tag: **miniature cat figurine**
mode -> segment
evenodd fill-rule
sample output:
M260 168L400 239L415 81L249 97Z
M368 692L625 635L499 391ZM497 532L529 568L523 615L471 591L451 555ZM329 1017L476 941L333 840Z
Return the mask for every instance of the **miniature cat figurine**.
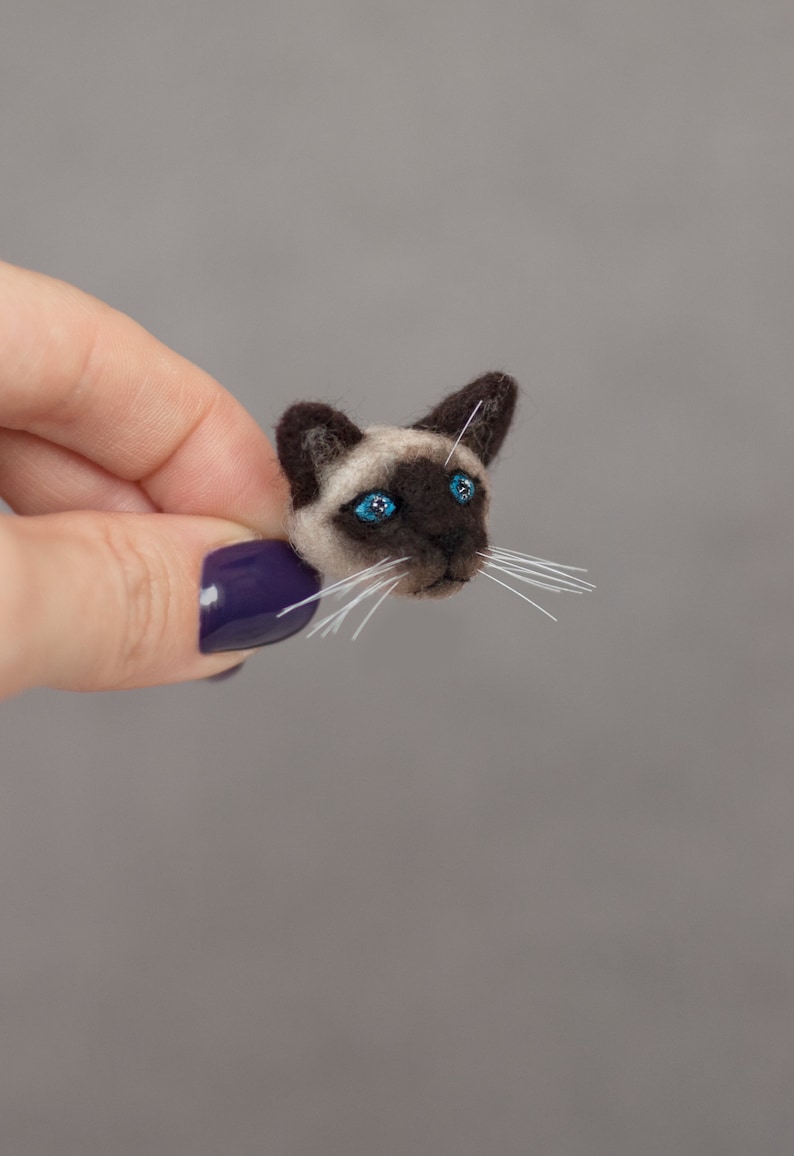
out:
M354 593L353 600L312 628L336 632L351 608L380 593L365 622L389 594L439 599L459 591L479 573L507 586L492 570L549 590L582 589L590 585L569 573L574 569L490 546L486 525L491 491L486 470L500 449L513 417L519 390L513 377L490 371L445 398L421 420L406 428L375 426L361 429L342 412L324 403L298 402L286 410L276 428L277 453L291 490L292 507L287 526L293 548L320 572L338 580L315 596Z

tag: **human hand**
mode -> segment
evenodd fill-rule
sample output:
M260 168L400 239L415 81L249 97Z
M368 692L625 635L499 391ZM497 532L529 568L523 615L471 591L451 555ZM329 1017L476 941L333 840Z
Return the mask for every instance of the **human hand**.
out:
M116 689L208 677L238 665L257 646L300 628L307 618L293 615L274 637L274 597L282 606L316 592L318 578L281 543L261 539L282 539L287 490L274 451L254 420L214 379L157 341L129 318L67 284L0 262L0 495L20 517L0 514L0 698L33 686L86 690ZM202 631L199 651L199 591L202 586ZM218 599L229 604L218 613Z

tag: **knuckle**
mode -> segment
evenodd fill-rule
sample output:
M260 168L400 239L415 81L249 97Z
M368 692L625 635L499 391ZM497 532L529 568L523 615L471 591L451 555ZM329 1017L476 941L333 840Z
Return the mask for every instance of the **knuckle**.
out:
M126 519L108 519L103 526L103 546L113 562L115 573L115 595L118 601L118 619L121 625L114 654L109 656L112 668L108 673L108 681L119 687L139 679L143 670L152 665L163 645L169 614L171 587L166 560L152 543L143 544Z

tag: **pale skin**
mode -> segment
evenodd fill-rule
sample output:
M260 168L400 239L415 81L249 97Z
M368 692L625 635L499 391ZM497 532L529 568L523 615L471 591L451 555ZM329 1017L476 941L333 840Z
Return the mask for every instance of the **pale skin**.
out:
M198 651L198 588L203 557L221 546L256 537L283 538L287 491L273 448L255 421L216 380L165 346L129 318L68 284L0 262L0 495L18 515L0 515L0 698L37 686L77 690L103 690L156 685L211 676L242 662L251 651L205 655Z

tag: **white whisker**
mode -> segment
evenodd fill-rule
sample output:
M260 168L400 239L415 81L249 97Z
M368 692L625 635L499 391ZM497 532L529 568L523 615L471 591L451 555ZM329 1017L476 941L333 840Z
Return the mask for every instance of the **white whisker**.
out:
M564 570L552 564L524 555L519 555L514 552L507 554L501 550L493 548L489 548L490 555L493 559L510 566L525 566L532 571L543 571L545 576L555 581L570 583L584 590L592 590L596 589L595 585L571 572L576 569L583 573L588 572L579 568L568 567Z
M587 573L586 568L558 563L547 559L529 555L503 547L494 546L490 546L489 549L494 552L499 553L543 567L550 568L562 571L570 571L583 573Z
M306 637L310 638L319 631L323 631L323 637L341 623L350 610L368 597L376 589L381 588L377 582L371 586L367 586L357 594L345 605L336 609L312 626Z
M528 597L507 584L484 569L479 571L479 573L497 583L531 604L531 605L556 622L557 620L551 613Z
M336 612L336 620L330 625L326 629L323 633L322 637L326 637L330 632L336 634L350 611L375 594L391 581L393 580L393 575L389 575L384 579L378 581L355 597L350 603Z
M330 629L332 628L337 617L344 614L347 608L344 607L340 609L338 608L328 615L315 623L307 633L305 637L309 639L319 632L323 630L323 628Z
M477 413L483 404L482 398L477 404L464 425L447 458L444 463L444 467L446 467L469 426Z
M547 567L562 570L573 572L584 573L588 572L587 568L566 564L557 563L551 560L540 558L535 560L540 564Z
M385 586L389 587L366 616L362 625L366 622L374 611L405 575L401 574L395 577L391 575L373 586L368 588L364 595L354 599L352 603L343 609L335 622L323 631L322 637L326 637L330 633L336 634L349 612L364 601L377 593ZM358 630L352 637L357 637Z
M276 617L280 617L298 608L333 594L343 595L351 588L375 573L389 559L387 558L350 576L323 587L320 591L300 601L281 610Z
M569 587L563 587L549 582L543 581L536 577L529 577L512 568L500 565L492 560L486 559L485 565L527 584L556 593L575 593L580 594L584 592L580 589Z
M583 593L595 588L591 585L578 578L561 577L551 572L545 572L537 568L521 565L499 554L478 552L479 556L485 558L488 563L503 567L515 576L526 575L523 580L552 589L556 592L572 592Z
M310 638L315 634L322 631L322 637L326 637L331 632L336 633L350 611L394 580L394 576L390 573L386 578L382 578L353 597L349 603L342 607L337 609L323 619L316 623L305 637Z
M367 614L353 634L351 640L355 641L358 637L366 624L381 604L392 592L407 572L397 576L391 583Z
M332 626L338 617L342 616L351 605L360 597L366 597L369 591L369 586L360 595L356 595L347 606L339 607L332 611L331 613L315 622L307 633L305 637L310 638L324 628L330 625Z
M279 618L293 610L333 594L344 596L349 590L365 581L371 577L375 577L396 566L401 562L408 560L407 557L391 559L387 556L380 561L346 578L341 579L325 587L318 592L302 600L283 609L275 616Z

